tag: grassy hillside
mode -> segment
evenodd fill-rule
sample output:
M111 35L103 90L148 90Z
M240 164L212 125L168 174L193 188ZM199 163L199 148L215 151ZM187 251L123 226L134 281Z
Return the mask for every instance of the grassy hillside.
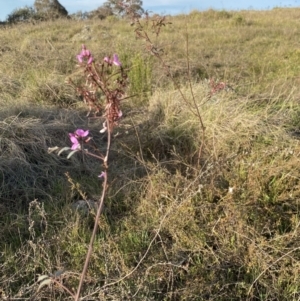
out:
M299 270L300 254L300 172L298 167L300 148L300 89L300 31L299 27L300 9L274 9L270 11L194 11L189 14L168 18L158 37L147 29L168 69L148 51L144 41L136 38L133 27L128 21L111 18L100 21L81 21L63 20L33 24L22 24L0 29L0 159L0 255L0 300L73 300L57 283L39 289L38 275L57 275L56 280L72 292L76 291L94 223L95 211L74 210L74 203L80 200L98 200L102 190L102 183L97 176L101 171L101 165L91 158L84 160L76 153L70 160L63 154L48 153L48 147L70 146L68 134L78 128L89 129L95 143L104 149L107 135L101 133L103 118L86 117L88 110L67 79L79 80L76 56L84 42L97 60L116 52L129 74L129 98L122 102L123 117L114 133L110 161L109 187L88 271L81 294L83 300L269 300L300 300ZM216 88L219 83L225 83L226 88ZM204 136L201 121L205 127Z

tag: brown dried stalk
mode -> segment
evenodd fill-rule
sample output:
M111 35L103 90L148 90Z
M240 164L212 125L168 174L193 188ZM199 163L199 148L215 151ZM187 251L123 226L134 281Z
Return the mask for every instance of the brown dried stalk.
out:
M186 50L188 78L189 85L192 98L192 103L188 100L186 96L183 92L178 82L174 77L171 71L170 66L167 65L162 56L163 50L157 47L152 41L147 32L149 17L150 16L146 15L146 23L144 27L139 18L133 18L132 22L134 23L136 27L135 30L136 38L144 40L146 44L146 48L150 54L156 57L160 62L166 74L170 79L173 83L175 88L180 94L187 107L198 120L201 128L202 134L201 144L198 151L197 162L197 166L201 165L200 164L200 160L204 144L205 136L205 128L203 120L196 101L192 86L191 74L190 69L189 46L188 36L188 32L186 29ZM152 30L158 38L162 27L172 23L166 21L166 16L158 16L152 19Z

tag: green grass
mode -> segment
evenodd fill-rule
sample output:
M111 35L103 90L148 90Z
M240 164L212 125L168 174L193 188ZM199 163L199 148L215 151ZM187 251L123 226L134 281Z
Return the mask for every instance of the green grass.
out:
M158 38L151 34L151 38L161 53L183 95L177 90L159 61L147 53L144 42L136 39L132 28L126 20L81 21L61 20L36 24L23 24L0 30L0 61L3 68L0 77L0 226L0 299L71 300L69 296L57 286L38 288L37 277L65 269L60 277L63 284L72 291L76 291L94 223L94 212L87 215L72 210L71 203L84 198L98 200L102 187L97 176L103 167L90 158L83 164L81 158L75 155L69 160L48 151L48 147L70 145L68 134L78 128L89 128L94 141L104 149L106 139L99 133L103 120L86 117L87 110L71 86L66 83L68 77L78 78L75 56L80 52L82 43L86 44L97 60L116 52L129 70L130 92L135 95L122 103L123 116L112 144L109 185L104 211L98 223L99 227L88 271L82 291L83 300L266 300L300 300L298 273L299 268L300 174L298 169L300 148L299 139L299 80L300 62L298 21L300 16L300 9L274 9L269 11L194 11L189 14L166 18L172 23L163 28ZM210 78L229 84L233 88L210 95ZM206 129L204 142L199 118L194 113L197 106Z

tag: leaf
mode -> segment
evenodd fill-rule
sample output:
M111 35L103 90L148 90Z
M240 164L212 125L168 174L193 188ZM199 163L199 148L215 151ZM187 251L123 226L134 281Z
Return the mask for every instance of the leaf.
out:
M74 150L72 151L68 154L67 159L68 159L74 154L77 152L78 152L78 150Z
M58 157L62 152L72 149L69 147L64 147L58 152Z
M39 292L41 288L47 285L50 285L52 281L52 279L48 277L48 278L42 281L39 286L37 290L37 292Z
M48 147L48 153L51 153L57 150L59 148L56 146L54 147Z
M45 279L49 278L49 276L47 275L41 275L40 277L39 275L37 282L39 282Z
M40 277L39 275L37 282L40 282L40 284L37 290L38 292L43 286L48 285L50 285L52 280L48 275L41 275Z

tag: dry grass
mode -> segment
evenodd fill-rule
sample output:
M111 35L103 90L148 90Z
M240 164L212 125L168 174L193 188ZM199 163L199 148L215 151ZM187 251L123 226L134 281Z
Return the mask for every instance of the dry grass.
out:
M94 212L87 215L72 211L71 203L82 198L96 198L102 189L97 176L102 168L92 160L84 162L75 155L70 160L47 153L48 147L69 145L68 134L78 128L89 128L96 143L102 147L106 140L99 132L102 119L86 119L86 110L72 89L64 81L70 76L77 77L75 55L80 51L81 43L86 43L97 58L117 51L126 67L131 67L131 77L140 82L132 88L137 95L123 104L124 116L113 142L110 166L111 178L104 213L99 222L99 229L83 291L83 300L287 300L299 300L298 270L299 266L299 219L300 175L297 168L300 150L299 139L299 31L296 25L300 15L300 9L277 9L270 11L252 11L230 12L208 10L170 18L172 24L163 29L158 44L185 96L185 101L169 81L159 63L147 57L143 43L136 41L131 27L124 20L89 21L85 22L65 21L17 26L0 31L1 40L0 59L4 71L0 77L0 184L0 215L1 219L0 248L0 300L70 300L69 296L57 286L44 287L38 292L37 275L52 274L63 269L64 273L57 278L73 292L78 283L94 220ZM202 137L199 121L191 111L192 95L188 84L189 70L195 100L206 127L204 145L199 166L197 160ZM205 79L212 78L231 84L233 90L219 92L209 97L211 87ZM187 70L187 32L191 69Z

